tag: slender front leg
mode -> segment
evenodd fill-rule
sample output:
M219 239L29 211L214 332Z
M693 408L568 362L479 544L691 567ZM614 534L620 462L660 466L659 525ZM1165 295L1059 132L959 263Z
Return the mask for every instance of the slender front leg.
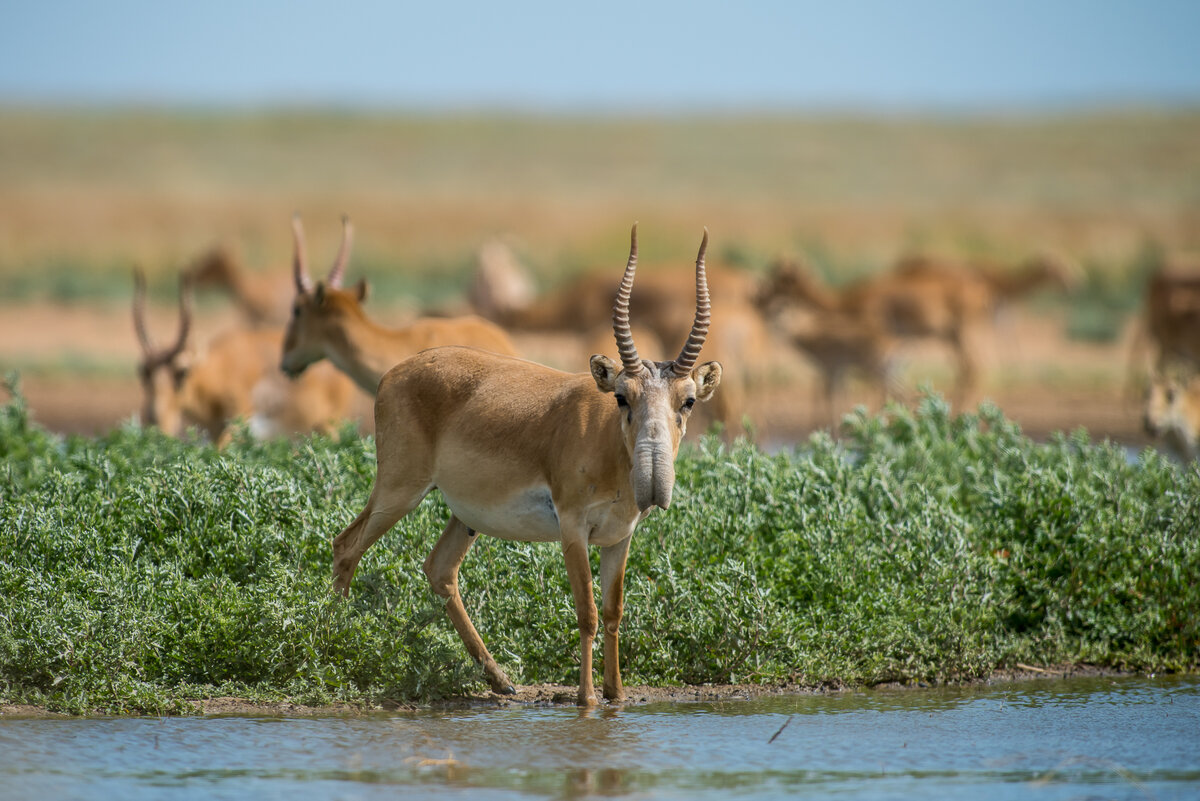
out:
M959 411L963 410L967 404L974 403L978 389L979 369L977 354L981 346L976 331L965 326L952 340L958 369L953 401Z
M603 693L606 699L612 701L624 700L624 692L620 673L619 650L619 628L623 613L623 583L629 546L633 534L618 543L601 549L600 572L604 630Z
M460 566L477 537L477 533L470 529L456 517L452 515L440 538L424 564L424 571L434 592L438 595L447 599L446 611L471 657L482 667L493 691L502 694L513 694L515 690L511 682L489 653L466 611L458 589L457 579Z
M593 595L591 570L588 558L586 537L564 535L563 551L576 609L581 645L580 683L577 702L580 706L594 706L597 702L595 695L592 671L592 650L597 627L597 612Z

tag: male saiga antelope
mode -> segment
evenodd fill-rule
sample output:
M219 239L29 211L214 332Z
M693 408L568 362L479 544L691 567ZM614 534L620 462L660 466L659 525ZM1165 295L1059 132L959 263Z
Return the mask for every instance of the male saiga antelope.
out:
M599 546L604 630L604 698L622 699L617 633L623 610L623 578L633 528L655 507L669 507L675 478L674 461L693 404L712 398L723 373L719 362L696 363L711 320L704 264L707 230L696 261L696 304L692 330L675 360L656 362L640 358L630 331L629 308L637 260L636 224L631 233L630 256L616 296L612 323L622 365L600 354L590 357L590 374L567 374L542 365L473 348L442 347L426 350L398 364L382 378L376 400L377 479L365 509L333 542L334 588L345 595L363 553L435 488L440 489L453 515L423 566L434 593L445 598L448 615L473 659L481 665L493 691L513 693L513 685L488 651L466 612L457 583L459 568L479 532L508 540L560 542L573 594L581 642L580 705L595 705L591 652L598 625L587 546Z
M292 314L283 342L281 370L293 378L299 376L312 364L326 358L368 393L374 395L384 374L400 361L424 349L447 345L472 346L507 355L516 355L516 350L506 333L495 324L476 316L449 318L422 318L400 328L386 328L371 321L361 307L368 287L361 279L352 289L342 289L342 283L353 239L353 228L348 218L343 217L343 239L333 265L326 279L315 284L309 276L303 230L299 217L293 217L294 252L293 273L296 292Z
M609 301L615 281L601 272L587 272L539 298L531 295L532 279L504 246L491 243L481 252L469 299L476 311L511 332L570 332L582 335L585 345L592 345L597 334L607 330L610 314ZM758 283L749 272L709 266L706 270L708 284L717 298L719 319L707 336L707 353L719 359L731 358L720 393L704 415L722 423L727 440L752 433L743 427L747 412L746 399L752 378L766 376L773 349L769 330L751 302ZM693 310L690 299L680 298L675 290L685 271L668 268L643 274L639 279L639 292L632 299L631 311L641 329L661 342L670 342L686 336L692 322Z

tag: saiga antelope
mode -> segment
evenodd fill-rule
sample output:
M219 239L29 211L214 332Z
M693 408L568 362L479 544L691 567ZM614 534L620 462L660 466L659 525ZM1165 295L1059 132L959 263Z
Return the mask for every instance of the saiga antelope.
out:
M453 513L423 568L434 592L443 598L452 624L496 693L512 693L514 687L488 651L466 612L458 587L458 570L479 532L508 540L560 542L574 599L582 648L578 704L595 705L591 652L598 625L587 546L599 546L604 632L603 697L614 701L624 697L619 668L618 631L623 609L623 578L633 528L655 507L669 507L675 478L674 461L692 406L713 396L722 376L719 362L696 363L709 326L710 306L704 268L707 229L696 262L696 302L692 329L678 357L661 363L640 358L630 330L629 305L637 259L636 224L631 233L630 254L611 317L622 366L600 354L590 357L590 374L567 374L542 365L473 348L447 347L429 349L400 363L383 376L376 401L377 478L364 511L333 540L334 589L345 595L364 552L436 487Z
M567 332L582 335L585 344L591 344L598 330L607 328L611 311L608 301L616 283L610 276L594 272L584 274L540 297L532 298L528 290L531 280L508 252L505 259L480 257L469 299L476 311L513 332ZM707 278L718 304L719 323L714 325L707 338L707 352L718 359L729 359L731 368L725 373L722 391L709 409L710 417L722 423L727 440L748 432L743 428L748 390L752 377L768 374L767 358L775 352L766 325L752 303L757 282L748 272L712 267L707 269ZM675 288L684 276L680 270L670 268L644 273L639 280L639 291L632 301L631 312L641 326L662 342L676 341L688 334L694 309L679 298Z
M1146 432L1166 444L1169 449L1186 461L1200 456L1200 376L1169 376L1158 374L1152 382L1146 396L1143 421Z
M821 395L818 404L823 410L824 422L832 428L836 428L839 410L844 410L843 392L848 374L856 371L862 374L877 393L877 404L881 409L895 385L893 350L896 342L878 327L854 316L834 312L818 311L813 316L796 317L778 309L763 310L772 322L778 334L810 360L821 376Z
M758 298L765 313L774 314L790 305L801 304L840 319L858 320L865 329L875 329L895 343L908 339L931 338L942 341L952 349L957 363L955 403L964 403L975 392L978 379L979 339L983 327L989 323L993 297L982 280L964 281L946 272L923 271L905 274L894 271L860 281L841 290L828 288L800 264L784 261L774 266L762 284Z
M283 275L262 275L247 271L228 248L219 245L201 254L189 268L188 273L196 289L212 288L226 292L247 323L253 327L267 327L283 325L287 320L290 309L288 288Z
M179 328L173 345L157 349L150 340L145 320L145 278L140 270L135 272L133 324L143 354L137 369L143 390L142 423L156 426L174 436L182 435L190 425L199 428L213 443L224 444L228 437L228 425L239 416L247 418L253 434L262 437L315 430L330 433L337 422L347 417L353 391L351 382L331 368L315 371L299 382L288 382L274 370L274 361L284 338L282 329L235 330L219 336L209 344L203 356L195 360L188 359L187 348L192 318L190 277L181 275Z
M281 369L291 377L299 376L309 365L326 358L368 393L374 396L382 376L398 362L424 349L447 345L471 346L506 355L516 355L516 350L505 332L493 323L475 316L452 318L423 318L401 328L386 328L371 321L361 307L367 291L366 281L360 280L351 290L341 288L353 238L353 228L348 218L343 217L343 239L336 258L325 281L314 283L309 276L303 229L299 217L293 217L294 250L293 273L296 294L282 349Z
M1150 276L1146 285L1143 317L1141 325L1153 349L1153 365L1156 372L1181 369L1192 371L1200 370L1200 269L1195 265L1180 264L1161 269Z
M858 319L866 331L874 329L889 341L888 350L901 341L927 338L941 341L952 350L956 364L955 402L960 405L972 400L978 389L983 338L1002 306L1040 287L1049 285L1068 292L1081 282L1081 269L1067 260L1049 255L1032 257L1015 270L1005 270L984 263L968 269L925 256L903 258L893 270L858 281L839 290L826 286L800 264L784 261L772 268L757 297L768 313L790 303L801 303L842 320ZM874 343L868 350L879 350Z
M1073 261L1055 253L1045 252L1030 257L1012 270L988 261L971 262L964 265L927 255L919 254L902 258L895 267L896 274L910 277L939 276L941 280L949 282L983 282L989 295L993 313L1001 312L1004 306L1046 287L1068 293L1077 290L1085 279L1082 268Z
M1195 373L1200 370L1200 263L1191 263L1176 259L1156 269L1146 280L1142 312L1135 321L1129 345L1126 381L1127 397L1133 397L1142 389L1159 390L1182 373Z

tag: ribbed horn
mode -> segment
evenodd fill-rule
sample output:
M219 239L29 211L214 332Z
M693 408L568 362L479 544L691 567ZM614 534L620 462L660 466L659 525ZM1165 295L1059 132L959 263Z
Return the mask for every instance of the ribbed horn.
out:
M613 327L619 354L626 372L633 374L642 370L642 364L633 341L629 318L629 304L637 263L637 223L634 223L631 232L630 255L618 291L613 312Z
M139 267L134 267L134 293L132 305L132 315L135 332L144 355L149 356L154 350L145 325L145 309L146 281L144 273Z
M344 277L344 273L348 262L353 241L353 226L348 216L344 214L342 218L343 232L341 244L337 256L328 276L327 282L329 287L340 288Z
M692 329L679 355L673 363L673 370L678 377L689 374L694 366L706 338L710 323L710 303L705 268L705 258L708 241L708 231L705 227L696 262L696 311Z
M192 279L189 274L185 273L180 276L179 302L180 322L178 335L175 343L166 353L165 360L171 361L186 348L192 319Z
M142 349L146 362L155 365L169 363L185 349L190 331L192 313L191 302L191 276L185 273L180 275L180 321L176 341L168 348L156 353L147 331L145 317L146 279L142 269L134 267L134 277L133 320L136 334Z
M295 286L299 293L304 294L312 291L312 282L309 276L307 266L307 258L303 228L299 214L295 214L292 219L292 225L294 245L293 273Z

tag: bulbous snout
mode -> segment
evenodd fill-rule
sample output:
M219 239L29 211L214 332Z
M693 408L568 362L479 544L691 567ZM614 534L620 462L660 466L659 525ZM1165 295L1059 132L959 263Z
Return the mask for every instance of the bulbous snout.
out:
M1153 437L1160 435L1160 429L1156 420L1152 418L1151 414L1147 412L1143 416L1143 426L1145 433Z
M669 508L672 498L675 477L674 460L672 450L667 443L646 440L638 443L634 451L633 484L636 503L640 512L644 512L655 506L665 509Z
M1157 383L1151 386L1147 393L1143 406L1143 427L1146 433L1154 438L1163 434L1164 430L1171 426L1172 412L1175 406L1176 394L1175 388L1169 385L1165 386Z

